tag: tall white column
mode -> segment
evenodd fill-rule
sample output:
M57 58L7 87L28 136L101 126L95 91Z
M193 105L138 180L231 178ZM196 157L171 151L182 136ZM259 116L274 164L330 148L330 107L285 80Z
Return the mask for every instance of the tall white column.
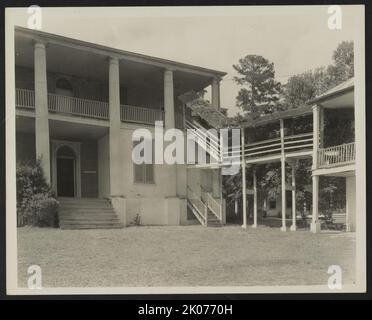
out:
M165 130L172 128L175 128L175 120L174 99L174 92L173 75L173 71L171 70L165 70L164 73L164 109L165 113L164 117L165 123L164 122Z
M215 78L214 78L211 85L211 94L212 106L217 109L220 109L220 86L219 79Z
M324 147L324 124L325 126L324 120L325 122L324 108L320 107L319 110L319 147L322 148Z
M117 197L123 194L122 184L123 178L123 168L122 149L120 134L121 129L120 108L120 90L119 67L119 60L116 58L109 58L109 118L110 120L109 137L110 177L110 193L111 197Z
M241 139L241 148L242 152L241 156L242 176L242 195L243 219L243 223L242 228L246 229L247 227L247 203L246 184L246 172L245 153L245 143L244 128L242 128Z
M319 176L314 173L318 168L318 156L320 133L320 107L316 105L313 108L313 151L312 162L313 160L312 167L313 172L312 175L312 220L310 228L311 232L316 233L320 231L320 224L318 220L319 191Z
M168 69L164 70L164 86L163 90L164 96L164 130L175 129L175 121L174 98L174 86L173 71ZM183 175L182 165L175 165L167 165L166 172L168 184L167 185L167 193L166 191L168 197L176 197L181 191L181 184L187 185L187 175ZM166 148L169 143L164 143L164 148Z
M284 122L282 118L280 121L280 127L281 147L281 184L282 214L282 224L281 231L286 231L286 171L285 164L286 166L284 147Z
M346 231L355 231L356 229L356 192L355 194L356 186L356 179L355 175L350 176L346 177Z
M49 133L48 110L47 85L46 47L45 43L39 42L34 42L34 71L35 93L35 123L36 155L37 159L41 159L41 163L46 181L49 185L51 181L50 164L50 154Z
M312 220L310 228L311 232L316 233L320 231L320 224L318 220L318 212L319 192L319 176L313 174L312 179Z
M294 160L291 165L292 173L292 224L290 228L291 231L296 231L296 183L295 176L296 170L295 166L296 164Z
M219 79L215 77L212 81L211 88L211 103L214 108L218 110L220 109L220 88ZM212 180L213 188L213 192L215 197L219 197L222 192L221 173L221 169L216 169L213 175ZM222 198L221 196L221 200L222 202Z
M257 169L253 168L253 182L254 200L254 206L253 219L253 223L252 227L256 228L257 226L257 191L257 185L256 174L256 170Z

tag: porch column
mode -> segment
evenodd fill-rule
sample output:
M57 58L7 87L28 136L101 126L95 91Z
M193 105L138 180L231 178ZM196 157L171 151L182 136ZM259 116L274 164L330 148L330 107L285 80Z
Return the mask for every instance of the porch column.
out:
M221 81L217 78L214 78L211 85L211 97L212 103L211 103L213 107L219 110L220 108L220 85L219 81Z
M284 120L280 118L280 128L281 148L281 187L282 217L282 224L281 231L286 231L286 171L285 164L286 166L284 147Z
M293 161L291 166L292 172L292 213L292 224L290 228L291 231L296 231L296 183L295 176L296 170L295 165L296 165L295 161Z
M246 172L245 153L245 145L244 128L242 128L241 141L241 148L242 152L241 156L242 174L242 199L243 205L242 203L243 209L243 223L242 228L246 229L247 227L247 204L246 185Z
M173 71L169 69L164 69L164 87L163 91L164 95L164 129L166 130L175 128L175 121L174 98L174 86ZM186 186L187 182L186 174L182 174L186 171L182 169L182 165L167 165L167 171L168 175L167 180L168 182L167 187L167 197L175 197L180 194L184 192L186 197L186 187L181 190L182 184L181 179L186 179L183 181L183 185ZM164 147L165 149L168 143L164 143Z
M109 60L109 118L110 122L109 135L109 142L110 184L110 197L117 197L123 194L122 186L123 174L122 167L123 169L122 150L120 135L121 120L120 119L120 91L119 68L119 59L111 57Z
M324 113L324 108L320 107L319 110L319 147L322 148L324 147Z
M255 228L257 227L257 188L256 173L256 169L254 166L253 171L253 182L254 200L254 204L253 221L254 219L252 227Z
M165 130L172 128L175 128L175 121L174 100L174 92L173 75L173 71L171 70L166 69L164 72L164 109L165 113L164 118L165 122L164 124Z
M356 197L355 193L356 187L356 179L355 175L350 176L346 177L346 231L355 231L356 229Z
M212 79L211 90L211 103L214 108L218 110L220 109L220 88L219 81L221 81L217 78ZM215 169L213 175L212 179L213 189L213 196L216 197L220 197L221 195L221 202L222 200L222 196L221 169ZM221 136L220 139L222 139Z
M212 193L214 198L219 198L221 195L221 185L222 187L221 180L220 169L212 169Z
M320 107L316 105L312 107L313 111L313 145L312 168L312 172L313 170L312 177L312 220L310 228L311 232L316 233L320 231L320 224L318 220L319 191L319 176L314 174L314 171L318 169L318 155L320 132L319 134L320 114Z
M51 184L50 161L49 127L48 118L48 109L47 86L46 47L44 42L34 42L34 72L35 94L35 121L36 157L41 159L41 164L47 184Z

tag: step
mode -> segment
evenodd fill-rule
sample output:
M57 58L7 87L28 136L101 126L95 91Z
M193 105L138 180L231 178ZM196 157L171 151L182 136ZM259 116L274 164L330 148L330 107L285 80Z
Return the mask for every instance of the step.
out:
M114 210L111 208L71 208L61 207L57 210L62 214L67 213L81 214L79 213L85 214L83 213L88 214L100 213L105 214L114 213Z
M124 227L112 207L110 202L106 199L90 198L58 198L60 205L58 210L60 227L62 229L115 229Z
M75 197L57 197L57 200L60 201L64 201L68 202L73 201L109 201L109 199L108 198L104 198L86 197L77 198Z
M75 217L82 216L86 217L95 216L105 217L116 216L115 212L111 210L109 211L69 211L65 210L67 211L60 211L58 212L60 216L66 216L71 217L69 216Z
M90 218L80 217L60 217L59 220L61 222L78 222L85 221L101 223L102 222L119 222L120 220L116 217L105 218L103 217L94 217Z
M65 225L61 225L60 228L65 230L80 229L120 229L125 227L121 224L117 223L117 224L106 225L98 224L77 224Z
M96 202L98 203L93 202L89 202L85 203L81 202L70 202L66 203L64 202L60 202L60 207L72 208L77 207L86 207L91 208L100 207L104 208L107 207L111 207L111 203L107 202Z
M58 223L61 225L67 226L68 225L83 225L87 224L96 225L100 225L105 226L115 224L120 224L120 222L119 220L113 221L92 220L80 220L74 221L76 220L70 221L63 220Z

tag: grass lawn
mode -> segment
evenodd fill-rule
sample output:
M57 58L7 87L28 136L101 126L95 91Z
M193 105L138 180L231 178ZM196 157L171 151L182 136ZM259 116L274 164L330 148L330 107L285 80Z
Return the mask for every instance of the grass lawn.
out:
M326 284L329 276L327 270L329 265L340 265L343 272L343 283L354 283L355 233L330 233L312 234L308 231L282 232L277 229L265 227L243 230L238 226L227 226L220 228L204 228L200 226L160 227L147 226L108 230L67 230L27 227L18 229L18 263L19 287L25 287L27 283L27 269L29 265L36 264L42 268L42 287L125 286L238 286Z

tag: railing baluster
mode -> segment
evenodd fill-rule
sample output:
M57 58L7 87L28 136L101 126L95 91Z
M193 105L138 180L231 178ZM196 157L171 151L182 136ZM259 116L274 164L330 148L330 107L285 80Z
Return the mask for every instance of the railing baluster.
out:
M48 110L59 113L64 113L89 117L103 119L109 119L109 103L104 102L60 95L53 93L48 93ZM154 125L155 121L164 121L164 113L162 110L147 108L133 106L121 105L120 108L120 115L121 121L126 121ZM16 88L16 106L21 108L34 109L35 107L35 96L33 90L21 89Z
M355 143L350 143L337 146L327 148L323 148L318 151L318 163L320 168L330 167L341 164L348 163L355 161Z

